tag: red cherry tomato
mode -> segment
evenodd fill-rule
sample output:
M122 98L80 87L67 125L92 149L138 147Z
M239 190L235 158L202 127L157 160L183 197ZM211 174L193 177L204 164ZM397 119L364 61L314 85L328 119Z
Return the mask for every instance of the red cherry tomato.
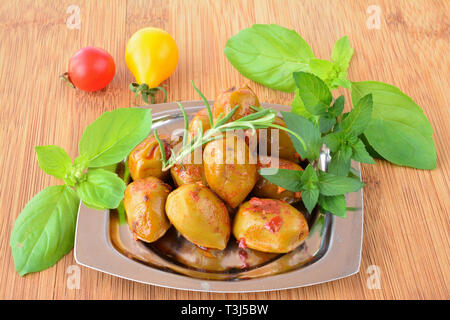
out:
M74 54L70 60L69 63L68 77L71 83L78 89L91 92L100 90L106 87L112 80L115 74L115 64L111 55L106 51L100 48L92 47L85 47Z

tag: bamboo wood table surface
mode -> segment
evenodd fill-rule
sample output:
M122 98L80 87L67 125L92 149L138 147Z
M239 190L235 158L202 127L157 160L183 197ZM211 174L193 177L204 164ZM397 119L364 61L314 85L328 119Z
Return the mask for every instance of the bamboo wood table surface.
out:
M141 1L129 0L89 1L75 0L53 1L7 1L0 1L0 111L0 298L7 299L382 299L448 299L450 283L449 206L449 60L449 1L262 1L193 1ZM73 289L67 285L74 260L72 251L50 269L23 277L16 274L9 244L9 238L14 221L28 200L45 187L59 183L56 179L46 175L39 169L34 152L35 145L55 144L64 147L73 158L77 155L77 143L85 127L105 111L140 104L127 87L133 79L125 64L124 53L127 40L139 28L149 26L161 27L173 35L179 47L180 57L178 68L167 82L170 101L199 99L189 81L194 80L208 98L212 98L223 89L246 81L226 59L223 51L227 38L254 23L276 23L297 30L312 47L316 56L328 60L335 41L343 35L348 35L355 52L349 71L350 80L377 80L396 85L420 105L433 126L438 159L436 170L428 171L399 167L377 159L377 165L362 165L362 177L367 186L364 190L364 236L361 269L358 274L347 278L310 287L264 293L236 294L214 294L173 290L131 282L80 266L80 287ZM88 45L99 46L111 53L116 63L116 76L107 89L97 93L86 93L70 89L58 80L58 75L66 71L69 58L79 49ZM294 95L268 89L249 81L262 102L289 104ZM79 6L80 28L68 28L74 23L72 5ZM374 14L380 17L379 29L367 27ZM366 285L379 275L380 289L371 289Z

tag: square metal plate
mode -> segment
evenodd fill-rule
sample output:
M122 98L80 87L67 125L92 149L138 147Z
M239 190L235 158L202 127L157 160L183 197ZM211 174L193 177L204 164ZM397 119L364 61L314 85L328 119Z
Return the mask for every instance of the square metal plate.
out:
M284 273L258 278L239 280L225 281L200 279L155 268L132 259L117 251L111 242L109 231L109 211L101 211L88 208L80 203L77 223L74 253L75 259L78 264L103 272L126 279L148 284L170 288L185 290L215 292L251 292L277 290L301 287L331 281L352 275L359 271L360 266L363 232L363 194L361 190L346 195L347 204L352 210L347 212L347 217L344 219L327 214L328 223L326 225L328 229L327 244L319 255L311 262L297 269ZM151 106L155 120L159 119L159 126L164 126L164 120L179 108L176 103L165 103ZM194 110L203 108L203 101L182 102L185 107ZM262 106L284 111L290 108L286 106L263 103ZM359 164L353 162L352 166L359 171Z

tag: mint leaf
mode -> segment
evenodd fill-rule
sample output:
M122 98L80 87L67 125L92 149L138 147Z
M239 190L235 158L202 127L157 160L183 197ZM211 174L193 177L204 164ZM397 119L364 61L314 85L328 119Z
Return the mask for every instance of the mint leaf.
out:
M351 146L353 150L352 157L355 161L361 162L364 163L375 164L374 160L367 151L362 140L358 139L357 143Z
M89 167L102 167L122 161L131 151L135 146L148 136L151 129L152 119L151 110L142 108L121 108L112 111L103 113L100 117L87 127L84 132L79 143L79 150L80 154L89 160Z
M319 177L318 179L317 173L314 168L314 167L309 164L304 171L301 177L302 187L303 185L307 185L310 187L314 186L315 185L319 182Z
M350 170L352 153L352 149L350 146L342 144L336 152L332 153L330 162L328 166L328 172L335 175L342 176L346 176Z
M345 102L345 97L344 95L341 95L334 101L333 105L329 108L328 112L334 116L335 117L336 117L340 116L344 108Z
M364 96L370 93L373 97L373 110L371 119L367 127L364 132L364 134L371 146L384 158L389 161L398 165L403 165L421 169L434 169L436 166L436 152L433 137L433 130L422 109L409 97L403 93L396 87L384 83L372 81L365 81L352 83L352 102L358 101Z
M77 213L78 211L79 200L75 192L70 188L66 186L51 186L43 190L31 199L27 204L18 217L13 228L10 239L10 244L15 266L18 273L22 276L28 273L40 271L52 266L73 248Z
M345 195L328 196L320 195L318 201L319 204L324 210L342 218L346 218L346 204Z
M291 112L301 116L306 119L313 121L312 119L318 116L313 115L309 112L307 111L301 98L299 94L299 90L298 87L295 91L295 95L292 102L291 103Z
M58 146L52 145L48 145L44 146L36 146L35 149L39 165L43 171L47 173L60 179L64 179L65 175L71 169L72 165L72 161L70 157L64 149Z
M319 187L321 195L329 196L340 195L348 193L357 191L365 185L360 180L342 176L338 176L330 173L321 172L319 175Z
M341 38L336 42L332 52L331 58L337 67L340 73L341 72L347 72L351 58L352 58L354 51L351 47L350 44L349 40L347 36L345 36Z
M244 76L267 87L287 92L293 92L296 87L291 73L298 71L305 71L309 70L309 59L315 57L310 47L307 43L296 31L285 28L275 24L266 25L262 24L256 24L251 27L240 31L239 33L228 39L224 51L227 58L234 67Z
M287 128L297 134L303 141L300 141L294 136L290 133L290 136L294 146L298 154L304 159L314 160L318 158L322 144L321 134L319 129L313 125L310 121L300 116L290 112L281 112L282 116Z
M328 113L324 113L326 114L321 115L319 121L319 129L321 133L325 133L331 130L335 124L336 122L336 118L332 115Z
M316 187L312 188L306 188L302 189L301 197L304 204L309 213L311 213L318 201L319 195L319 189Z
M342 121L340 126L341 130L350 135L357 136L361 134L366 128L369 123L371 118L372 108L372 96L373 95L369 94L359 99L355 106Z
M124 196L124 192L126 187L125 183L115 173L102 169L94 169L88 171L86 175L86 180L80 183L77 187L77 193L82 201L89 206L98 209L110 209L117 208Z
M297 170L293 170L283 169L279 168L276 174L266 174L273 169L263 168L259 172L264 178L273 183L287 190L295 192L300 191L301 187L301 180L302 172Z
M323 137L323 141L327 146L330 150L332 152L337 152L343 142L343 133L341 132L337 132L335 133L331 133Z
M299 90L299 95L302 100L307 111L315 115L319 115L326 111L332 100L332 96L330 91L327 85L318 77L310 73L304 72L294 72L293 76L296 84Z

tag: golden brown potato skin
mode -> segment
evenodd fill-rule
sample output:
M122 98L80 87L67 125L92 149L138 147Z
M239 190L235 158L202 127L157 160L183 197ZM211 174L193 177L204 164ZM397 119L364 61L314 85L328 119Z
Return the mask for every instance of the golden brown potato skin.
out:
M252 192L252 195L262 198L267 198L283 200L289 203L293 203L298 202L301 198L301 192L294 192L290 191L278 186L266 179L262 176L260 176ZM295 163L287 160L282 159L278 159L278 167L282 169L294 170L303 171L302 167ZM269 168L273 160L272 158L266 157L263 164L260 160L258 163L258 171L263 168Z
M175 183L178 187L185 184L198 183L207 186L206 178L204 172L203 164L175 164L170 170L171 175Z
M164 180L168 175L168 171L163 173L162 169L161 154L159 145L155 137L152 136L147 138L134 148L130 154L128 160L128 164L131 177L135 180L142 179L151 176ZM164 145L167 159L170 157L170 148L169 137L161 134L160 138Z
M309 232L307 221L299 211L284 201L272 199L268 199L252 198L251 200L242 204L239 209L234 219L233 226L233 235L242 243L252 249L265 252L278 253L285 253L291 251L301 244L307 236Z
M289 135L286 131L275 128L267 128L267 140L259 138L259 131L258 134L258 144L260 145L265 143L267 146L267 156L275 155L271 149L271 143L270 143L273 130L278 130L278 140L279 146L278 157L289 161L298 162L300 158L296 151L294 147L291 139ZM273 123L283 127L286 127L285 123L280 117L276 117Z
M226 248L229 237L231 232L229 215L224 203L208 188L194 183L195 184L185 184L169 194L166 204L166 212L169 219L177 230L188 240L193 243L202 247L211 248L222 250Z
M220 139L210 142L206 145L203 156L205 175L208 186L226 202L230 207L235 208L243 201L253 188L258 178L256 161L249 151L244 139L233 134L229 133Z
M171 188L160 180L154 177L147 177L147 178L134 181L127 186L124 197L124 205L130 230L134 233L137 238L146 242L153 242L163 236L170 227L170 221L166 218L165 209L166 200Z
M215 122L222 113L222 117L226 116L236 105L240 105L234 114L228 122L237 120L256 111L251 108L251 106L259 107L260 105L259 101L257 97L253 91L246 85L245 85L240 88L233 87L225 91L217 96L213 105L212 110L212 115Z
M204 133L205 132L211 128L207 110L208 109L204 108L197 112L193 119L190 122L188 128L188 136L190 141L196 134L201 125L201 127Z

